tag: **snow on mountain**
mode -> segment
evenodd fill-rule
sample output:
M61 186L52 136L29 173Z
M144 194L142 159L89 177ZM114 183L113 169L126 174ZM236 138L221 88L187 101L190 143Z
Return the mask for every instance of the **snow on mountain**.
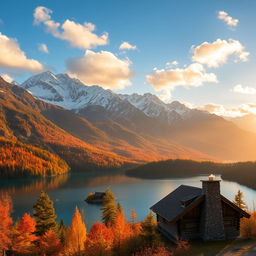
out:
M87 86L77 79L72 78L65 74L61 74L55 75L49 71L47 71L40 74L33 76L20 85L27 90L33 95L49 103L60 106L66 109L75 111L77 113L82 112L83 109L91 105L95 105L103 107L110 113L117 117L121 116L125 117L135 115L140 115L144 113L147 117L155 118L163 122L174 125L186 120L203 115L209 115L202 111L189 108L177 101L167 104L162 101L155 95L148 93L141 95L135 93L130 95L124 94L117 94L96 85L94 86Z
M147 116L156 118L161 121L166 122L171 125L179 124L179 123L196 118L196 119L204 117L209 117L209 113L207 112L189 108L183 104L177 101L173 101L172 103L167 104L162 101L156 96L148 93L141 95L135 93L130 95L124 94L126 95L118 95L123 99L127 100L133 105L137 108L144 112Z

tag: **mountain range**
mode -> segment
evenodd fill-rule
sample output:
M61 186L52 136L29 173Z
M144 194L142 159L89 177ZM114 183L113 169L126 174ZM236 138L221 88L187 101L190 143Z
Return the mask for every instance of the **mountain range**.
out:
M49 71L33 76L20 85L10 84L1 79L0 84L0 136L10 139L14 139L37 146L56 154L67 162L72 168L83 169L103 167L119 167L127 163L142 163L167 159L174 159L178 158L185 159L223 161L238 161L255 160L256 134L239 129L235 124L216 115L197 109L191 109L177 101L167 104L154 95L149 93L143 95L135 94L118 94L98 86L87 86L77 79L72 78L65 74L55 75Z

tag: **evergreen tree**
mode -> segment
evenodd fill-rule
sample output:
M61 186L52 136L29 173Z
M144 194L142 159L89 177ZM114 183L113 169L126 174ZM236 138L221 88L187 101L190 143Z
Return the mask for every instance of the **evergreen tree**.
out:
M75 212L73 216L71 224L67 231L66 236L66 243L65 252L68 254L72 254L79 253L84 250L85 246L86 236L86 227L82 219L82 217L77 207L76 206Z
M114 224L116 216L117 216L118 209L116 204L115 201L115 196L111 190L108 189L104 192L106 193L103 199L103 206L101 210L102 210L102 220L106 226L111 226Z
M64 222L62 218L58 226L58 234L60 239L63 244L64 244L65 240L66 233L67 231L67 227Z
M120 212L124 209L122 207L119 201L117 204L117 211Z
M240 208L244 210L247 210L248 208L246 204L243 199L243 197L244 197L242 192L239 190L238 189L237 195L236 193L235 198L233 202L235 204Z
M132 208L130 216L132 225L134 225L136 221L136 220L138 217L134 208L133 210Z
M38 236L42 236L47 231L51 229L55 230L56 232L57 228L57 224L55 220L57 216L55 215L55 211L53 202L49 197L44 191L41 191L40 195L36 203L33 207L34 211L34 216L36 220L36 232L35 232Z
M105 194L103 200L103 204L105 204L109 202L115 201L115 196L113 192L109 189L106 189Z
M156 228L156 221L154 215L152 211L150 211L150 213L146 216L145 220L141 223L142 233L142 237L145 242L147 245L148 246L153 247L157 245L158 245L160 238Z

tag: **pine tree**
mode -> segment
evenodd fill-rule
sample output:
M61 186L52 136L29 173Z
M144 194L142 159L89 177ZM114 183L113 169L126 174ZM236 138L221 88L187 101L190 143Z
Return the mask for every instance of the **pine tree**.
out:
M141 223L142 233L143 240L145 241L148 246L152 247L156 245L159 242L160 238L156 228L156 223L154 215L152 211L150 211L150 213L146 216L145 220Z
M115 201L115 196L113 192L109 189L106 189L105 194L103 200L103 204L105 204L112 201Z
M131 220L131 223L134 224L135 224L137 218L138 218L136 213L134 208L133 210L132 208L130 216Z
M124 209L122 207L119 201L117 204L117 211L120 212Z
M55 211L53 202L49 197L44 191L41 191L40 195L35 205L33 206L34 210L34 214L33 214L36 220L36 232L35 232L38 236L42 236L45 232L51 229L56 230L57 230L57 224L55 220L57 216L55 215Z
M246 204L243 199L243 197L244 197L242 192L239 190L238 189L237 195L236 193L235 198L233 202L235 204L240 208L244 210L247 210L248 208Z
M106 193L103 199L103 206L101 210L102 210L102 219L103 223L107 226L112 226L114 223L115 219L117 215L118 210L117 206L115 202L115 196L111 190L108 189L104 192Z
M76 206L75 212L72 219L71 224L67 231L66 236L66 245L65 249L66 253L72 254L79 253L84 250L85 246L86 236L86 227L83 221L80 213L77 207Z
M31 253L35 250L35 246L34 241L38 240L36 239L38 238L34 235L35 229L35 221L29 214L25 213L22 218L20 222L16 226L12 250L18 254L27 254Z
M6 249L7 251L11 243L11 229L13 221L12 220L11 215L11 211L12 207L11 200L8 196L2 196L4 197L0 197L0 242L0 253L1 255L1 251L4 256Z
M58 234L60 239L63 244L64 244L66 234L67 230L67 227L64 222L62 218L58 226Z

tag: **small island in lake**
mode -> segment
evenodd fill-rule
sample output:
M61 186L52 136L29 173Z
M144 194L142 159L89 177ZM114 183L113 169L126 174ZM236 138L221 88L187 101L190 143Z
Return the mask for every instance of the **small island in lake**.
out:
M88 203L100 204L103 203L103 200L106 193L104 192L90 192L87 196L85 200Z

